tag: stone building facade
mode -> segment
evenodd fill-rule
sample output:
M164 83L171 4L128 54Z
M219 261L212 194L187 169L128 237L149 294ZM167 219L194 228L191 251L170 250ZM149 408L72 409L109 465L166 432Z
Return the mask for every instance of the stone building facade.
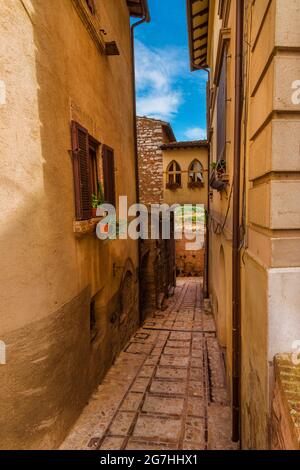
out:
M163 145L176 140L172 129L169 123L158 120L145 117L138 117L137 122L138 138L139 170L140 202L145 205L156 204L162 204L164 200L163 171L163 153L161 147Z
M139 172L140 202L148 206L152 204L166 204L171 205L198 204L203 205L203 213L207 206L208 170L207 141L177 142L170 124L162 121L145 117L139 117L137 122L138 132ZM149 297L149 301L145 301L145 305L162 305L158 299L164 298L159 291L167 292L166 288L161 289L154 283L158 266L167 266L167 272L173 271L168 264L168 254L164 257L165 249L153 241L143 241L143 247L152 261L145 263L145 257L142 266L142 278L147 279L147 289L143 289L144 295ZM203 214L203 240L202 248L191 251L186 250L187 241L184 237L175 241L176 273L180 276L200 276L204 275L205 253L205 219ZM189 179L193 162L197 162L201 167L201 185L191 187ZM179 167L180 184L171 189L168 182L170 166L174 163ZM158 277L164 280L165 276L158 276ZM148 268L148 275L144 276ZM170 276L175 277L175 273ZM147 268L143 268L146 264Z
M197 277L204 276L205 272L206 223L205 213L208 205L208 142L204 140L198 141L175 142L162 145L163 167L163 201L171 206L172 204L189 205L198 205L202 206L203 214L199 213L199 229L201 240L201 246L194 250L186 250L186 244L190 242L183 233L181 239L176 240L176 270L178 276ZM177 167L178 171L175 176L180 180L174 185L170 184L174 179L174 163ZM192 236L191 232L188 236Z
M187 250L186 245L190 241L184 237L180 240L176 240L176 272L178 277L203 277L205 274L205 240L203 235L203 244L201 250Z
M143 117L137 117L137 124L138 159L140 203L145 205L149 209L152 204L163 204L163 171L162 144L175 141L175 137L171 127L168 123L159 120ZM141 307L143 319L147 316L147 313L155 308L163 308L163 303L165 298L172 293L176 283L174 234L172 234L171 240L163 240L160 233L159 239L154 240L149 237L148 240L141 240L140 256L141 288ZM151 229L151 222L149 218L149 233Z
M239 405L233 410L234 416L240 409L239 420L241 446L245 449L266 449L271 447L271 422L276 414L272 413L272 399L276 379L276 406L278 410L278 396L286 405L289 386L282 386L283 369L287 376L298 375L288 359L284 365L274 367L274 356L280 353L291 353L300 333L300 248L300 211L299 207L300 181L299 139L300 119L299 80L300 76L299 35L300 9L298 0L209 0L188 1L188 16L192 70L209 69L209 86L208 113L211 169L210 232L209 271L210 297L217 323L219 340L227 352L227 373L232 397L240 394ZM277 435L284 435L284 422L292 424L290 412L285 404L277 416L287 417L274 423ZM240 281L233 283L233 256L238 252ZM233 308L240 304L240 325L234 324ZM234 204L234 199L240 181L240 199ZM240 98L241 108L240 122L236 122ZM241 58L243 70L239 81L239 62ZM233 241L239 239L237 250L233 251ZM234 209L239 216L239 220L233 223ZM241 97L235 92L242 83ZM233 337L240 352L233 348ZM238 36L240 24L244 32ZM277 444L284 441L279 438Z
M1 236L2 255L1 285L0 340L6 347L6 364L1 364L0 393L0 447L4 449L52 449L58 446L78 416L93 390L139 324L138 297L138 242L133 240L99 241L94 234L97 220L93 218L91 207L91 186L97 191L97 173L103 184L106 200L126 194L130 205L136 202L132 60L130 29L130 15L144 17L146 1L106 0L1 0L0 5L0 69L1 91L0 109L1 177L1 206L6 221Z

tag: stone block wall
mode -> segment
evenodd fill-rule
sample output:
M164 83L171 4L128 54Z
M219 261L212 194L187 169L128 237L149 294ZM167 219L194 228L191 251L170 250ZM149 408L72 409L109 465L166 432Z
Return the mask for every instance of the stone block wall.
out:
M141 256L140 265L141 275L140 288L142 317L146 319L148 312L162 308L164 300L169 294L172 288L175 284L175 245L173 240L152 240L143 240L141 244ZM162 121L144 117L138 117L137 122L138 155L139 161L139 179L140 203L144 204L148 207L152 204L163 204L163 157L161 146L169 141L168 131L170 136L172 135L169 124ZM149 222L149 234L151 229Z
M161 146L164 142L164 134L162 122L157 120L145 118L137 118L138 149L139 165L139 176L140 198L140 202L147 205L152 203L161 204L163 201L163 160Z
M183 238L182 240L176 240L176 271L178 276L187 277L198 277L204 275L205 253L204 248L200 250L186 250L186 244L187 240Z

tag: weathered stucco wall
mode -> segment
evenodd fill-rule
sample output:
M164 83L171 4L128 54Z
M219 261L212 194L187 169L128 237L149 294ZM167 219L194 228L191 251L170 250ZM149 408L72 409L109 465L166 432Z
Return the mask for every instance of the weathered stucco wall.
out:
M53 448L62 440L94 388L138 324L138 301L136 271L137 261L137 243L133 241L115 241L101 242L92 235L78 237L72 232L75 213L70 133L70 121L75 118L94 137L115 150L117 194L127 194L129 204L135 202L133 125L129 15L125 0L95 0L100 23L107 32L106 40L116 40L121 56L108 57L100 53L70 0L16 0L3 0L0 4L0 78L6 87L6 102L0 106L1 184L1 202L5 223L1 231L2 262L1 277L2 295L0 319L0 339L7 343L7 365L1 366L0 411L0 448ZM94 297L96 325L90 328L90 302ZM113 270L114 263L124 269Z

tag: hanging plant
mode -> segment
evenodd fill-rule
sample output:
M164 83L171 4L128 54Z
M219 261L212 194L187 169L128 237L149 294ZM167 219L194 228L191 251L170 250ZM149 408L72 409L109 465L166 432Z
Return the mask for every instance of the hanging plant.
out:
M204 183L200 181L190 181L188 184L188 188L191 189L199 189L204 187Z
M167 183L166 187L167 189L175 191L176 190L179 188L180 188L180 184L178 183L174 183L174 182L172 183Z
M102 185L100 181L99 180L97 186L98 186L97 190L97 194L92 194L91 202L92 210L92 217L95 218L97 214L97 208L103 204L104 202L104 195Z
M229 179L227 174L226 173L226 161L223 159L218 162L212 162L211 165L210 165L213 171L212 172L210 180L210 187L217 190L218 191L222 191L226 189L228 182Z

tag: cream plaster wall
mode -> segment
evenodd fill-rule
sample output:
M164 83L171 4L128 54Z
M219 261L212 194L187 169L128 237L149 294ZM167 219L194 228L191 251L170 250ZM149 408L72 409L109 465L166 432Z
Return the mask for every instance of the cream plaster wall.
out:
M206 148L195 148L191 149L187 148L185 149L181 149L163 150L163 161L164 183L164 202L169 205L176 204L201 204L207 206L208 175L208 152ZM190 165L195 159L199 160L203 167L204 187L202 188L192 189L188 188L188 170ZM175 191L166 188L167 180L167 169L169 165L174 159L180 165L182 173L182 186Z
M246 89L246 101L244 109L243 127L242 168L246 172L245 203L247 229L244 245L241 251L242 327L242 448L264 449L269 447L270 398L273 385L272 361L275 353L291 351L293 341L299 334L299 316L300 300L298 296L300 257L300 226L299 199L300 175L299 142L299 105L292 103L292 82L300 79L299 58L300 36L299 28L300 16L300 4L295 0L250 0L246 3L245 20L245 29L247 36L245 43ZM227 93L230 100L227 104L227 170L229 174L229 185L227 193L218 194L215 190L211 198L211 216L215 225L211 221L210 241L210 293L218 324L224 325L224 320L218 319L218 305L225 300L216 280L220 278L219 253L222 245L227 263L226 268L227 302L231 318L231 204L229 196L232 178L233 149L234 69L235 43L235 2L231 2L228 23L223 25L231 29L227 67L228 76ZM209 54L212 80L216 63L216 44L220 23L217 13L218 2L211 2L211 22L215 29L210 34ZM211 147L211 158L215 162L216 142L216 106L211 111L211 126L213 131ZM212 228L223 221L229 204L227 223L222 234ZM227 344L227 366L230 376L231 351ZM231 331L227 331L227 338L231 337ZM219 333L220 340L225 335Z
M100 242L93 236L76 237L72 230L75 215L70 133L70 120L77 119L95 138L115 149L117 194L127 194L129 204L135 202L134 154L129 14L125 0L95 0L100 23L107 32L106 40L116 40L121 56L108 57L100 53L70 0L1 0L0 5L0 78L6 86L6 102L0 106L1 186L1 205L5 222L1 230L1 293L0 338L7 343L7 366L1 366L0 409L0 447L24 449L35 448L53 448L62 440L96 385L128 336L138 324L137 308L128 321L128 331L121 330L121 340L109 318L119 307L118 293L122 280L122 270L113 273L113 263L124 268L130 265L135 279L137 260L137 243L133 241ZM91 344L89 326L89 300L96 294L101 335L95 343ZM137 306L137 287L135 283L135 293Z

